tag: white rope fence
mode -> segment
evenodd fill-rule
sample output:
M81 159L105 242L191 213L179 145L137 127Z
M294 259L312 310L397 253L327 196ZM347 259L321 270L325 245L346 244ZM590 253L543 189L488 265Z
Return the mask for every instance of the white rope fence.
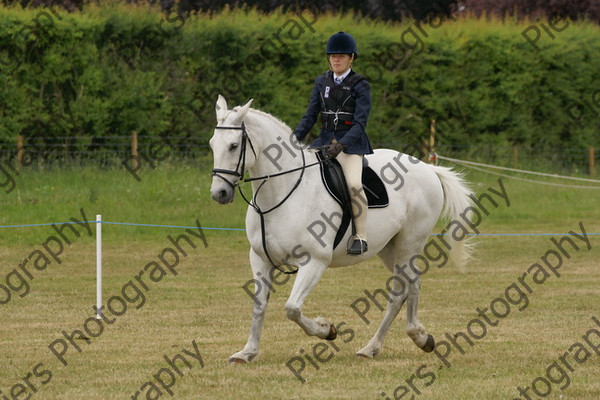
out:
M96 318L101 320L102 316L103 302L102 289L103 286L102 277L103 270L102 261L103 252L102 247L102 225L107 224L129 226L160 227L161 228L182 228L187 229L196 227L191 226L169 225L165 225L142 223L114 222L102 220L102 215L96 215L96 220L92 221L74 221L46 223L7 225L0 225L0 229L4 228L9 229L32 227L52 226L61 224L92 223L96 223L96 310L97 308ZM565 236L569 233L550 233L540 232L538 233L470 233L468 235L488 237L511 236ZM241 228L209 227L202 227L203 230L236 231L245 231L245 229ZM461 164L464 161L443 157L438 158L443 159ZM600 232L587 233L588 236L595 235L600 235ZM439 236L448 235L446 234L430 234L430 236ZM476 164L478 163L464 162L471 164ZM588 189L594 187L584 187ZM572 178L575 179L584 179L582 178ZM497 168L502 167L490 166Z
M572 177L561 175L538 172L486 164L463 160L442 156L435 154L433 158L449 161L460 165L469 168L494 175L527 182L558 187L584 189L600 189L600 180L586 178ZM487 170L485 168L497 169L507 171L534 175L560 179L595 183L599 186L572 185L540 181L504 174Z

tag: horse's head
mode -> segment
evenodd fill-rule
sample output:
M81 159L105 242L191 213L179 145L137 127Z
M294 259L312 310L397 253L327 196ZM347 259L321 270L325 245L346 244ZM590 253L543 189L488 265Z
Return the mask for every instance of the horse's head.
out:
M247 169L251 167L256 161L256 155L252 144L247 135L244 119L250 107L252 100L243 106L232 110L228 110L226 101L220 94L216 104L217 125L209 142L213 153L214 159L213 179L211 189L212 198L220 204L232 203L235 192L235 188Z

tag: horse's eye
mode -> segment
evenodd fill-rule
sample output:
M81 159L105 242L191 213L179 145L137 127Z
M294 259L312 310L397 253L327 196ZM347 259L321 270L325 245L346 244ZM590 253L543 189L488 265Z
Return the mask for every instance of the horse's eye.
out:
M233 151L238 148L238 143L232 143L231 145L230 143L229 150L229 151Z

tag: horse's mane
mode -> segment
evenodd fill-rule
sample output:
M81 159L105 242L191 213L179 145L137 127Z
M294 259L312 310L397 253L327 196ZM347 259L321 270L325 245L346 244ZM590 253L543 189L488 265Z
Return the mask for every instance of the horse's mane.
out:
M285 131L289 131L292 129L288 125L276 117L268 113L254 108L250 108L247 117L247 122L251 125L255 125L256 123L255 119L258 117L262 117L269 120L275 124L279 125ZM238 107L234 108L235 111Z

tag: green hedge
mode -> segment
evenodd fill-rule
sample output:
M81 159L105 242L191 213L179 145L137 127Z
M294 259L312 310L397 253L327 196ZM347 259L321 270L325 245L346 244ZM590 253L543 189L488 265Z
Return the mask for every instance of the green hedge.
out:
M61 148L61 154L77 155L106 149L122 155L132 130L140 135L142 148L157 140L166 140L175 149L204 151L215 123L214 104L219 93L225 94L230 104L241 104L254 97L254 106L276 115L293 128L303 114L316 76L328 68L323 51L328 36L340 30L350 32L359 44L359 57L354 67L371 80L373 105L368 132L375 145L400 148L409 143L419 143L429 128L431 118L437 120L440 143L463 152L481 145L492 146L519 145L559 150L563 147L583 147L600 143L599 125L600 103L600 46L598 26L590 23L571 23L562 32L554 31L554 40L536 23L502 23L498 21L466 19L439 21L418 26L413 22L390 24L357 21L348 15L270 14L227 10L214 16L195 14L186 19L130 5L97 6L73 13L48 9L0 8L0 150L14 156L18 135L24 135L26 145L46 154ZM529 27L529 38L539 31L538 52L522 33ZM576 124L571 115L582 116Z

